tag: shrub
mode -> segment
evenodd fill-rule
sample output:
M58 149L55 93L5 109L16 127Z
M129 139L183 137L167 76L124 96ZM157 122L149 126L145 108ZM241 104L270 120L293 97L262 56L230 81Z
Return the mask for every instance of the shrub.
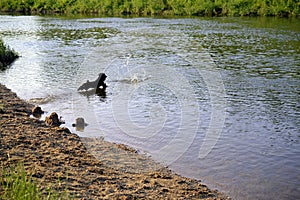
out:
M19 57L18 53L17 53L7 45L5 45L3 41L0 38L0 70L4 70L5 69Z

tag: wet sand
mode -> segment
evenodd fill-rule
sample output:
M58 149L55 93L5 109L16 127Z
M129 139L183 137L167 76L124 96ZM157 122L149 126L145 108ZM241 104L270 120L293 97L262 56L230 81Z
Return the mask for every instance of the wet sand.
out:
M33 106L18 98L16 94L12 92L3 85L0 85L0 176L3 168L17 164L19 162L23 163L27 173L32 175L36 182L43 188L49 188L63 193L67 192L71 198L77 199L195 199L230 199L217 191L209 189L198 180L189 179L178 175L156 163L148 157L127 146L120 144L116 144L105 141L101 138L81 138L75 134L71 133L67 128L53 127L47 126L43 121L30 117ZM0 187L0 193L3 192Z

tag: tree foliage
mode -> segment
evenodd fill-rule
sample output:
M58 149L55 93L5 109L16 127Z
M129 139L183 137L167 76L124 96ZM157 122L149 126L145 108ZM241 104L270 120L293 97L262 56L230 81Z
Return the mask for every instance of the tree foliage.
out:
M300 16L300 0L0 0L0 10L11 12L36 13L52 13L56 12L61 13L93 13L105 15L171 15L194 16L204 16L202 15L219 16Z

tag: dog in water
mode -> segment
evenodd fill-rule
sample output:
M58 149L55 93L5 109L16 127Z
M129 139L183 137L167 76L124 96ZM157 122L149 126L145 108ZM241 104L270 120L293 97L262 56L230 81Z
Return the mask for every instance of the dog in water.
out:
M91 81L87 80L87 82L82 85L78 88L78 91L82 90L86 90L86 91L90 89L94 89L99 90L97 89L105 90L107 86L104 82L107 76L103 73L100 73L98 77L95 81Z

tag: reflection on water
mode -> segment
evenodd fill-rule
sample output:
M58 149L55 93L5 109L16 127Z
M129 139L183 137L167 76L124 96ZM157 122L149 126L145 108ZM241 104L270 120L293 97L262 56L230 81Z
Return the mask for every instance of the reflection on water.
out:
M99 96L102 100L103 99L102 101L105 101L106 95L106 90L100 89L101 90L92 89L91 90L85 91L79 91L78 93L83 95L87 97L88 99L95 96L95 95Z
M118 31L113 29L105 28L95 28L97 27L82 29L83 30L73 29L67 29L63 30L63 27L59 27L55 28L52 28L43 30L39 30L38 35L44 39L45 40L54 40L52 39L64 41L65 43L72 42L88 38L92 38L96 40L106 38L117 33L118 33Z
M144 18L130 19L108 18L86 19L64 19L48 17L26 16L0 16L0 32L2 39L23 56L13 64L10 69L0 73L0 80L20 96L36 104L40 104L47 115L53 111L64 117L67 126L76 131L72 124L76 118L83 118L88 125L76 133L84 137L104 136L106 140L125 143L148 152L162 162L167 162L165 158L156 155L157 150L169 145L173 141L177 141L173 154L182 153L184 154L169 166L176 171L186 176L203 179L204 183L227 193L237 199L295 199L300 196L298 185L300 184L300 119L300 103L299 99L300 83L300 31L297 19L257 18L171 19L158 19ZM214 105L212 103L213 92L200 72L210 72L212 64L219 70L226 92L226 119L221 136L211 152L203 159L198 158L200 148L209 128ZM77 88L87 80L94 80L98 74L104 72L108 75L106 93L95 95L95 91L78 93ZM187 143L189 148L180 153ZM135 126L134 134L128 130ZM211 56L213 62L206 58Z

